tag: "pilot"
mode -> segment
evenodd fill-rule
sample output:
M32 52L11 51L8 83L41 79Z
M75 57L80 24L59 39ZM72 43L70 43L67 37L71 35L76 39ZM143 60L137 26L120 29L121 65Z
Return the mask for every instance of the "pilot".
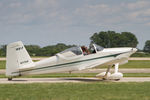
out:
M90 53L87 47L85 47L87 54L91 54Z
M91 53L89 52L87 47L83 46L81 48L83 52L84 55L87 55Z

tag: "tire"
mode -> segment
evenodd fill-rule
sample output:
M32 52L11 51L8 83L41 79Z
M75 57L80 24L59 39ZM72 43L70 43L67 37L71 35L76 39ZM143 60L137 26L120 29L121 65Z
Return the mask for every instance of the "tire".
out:
M12 77L10 77L9 76L8 81L11 81L12 79Z

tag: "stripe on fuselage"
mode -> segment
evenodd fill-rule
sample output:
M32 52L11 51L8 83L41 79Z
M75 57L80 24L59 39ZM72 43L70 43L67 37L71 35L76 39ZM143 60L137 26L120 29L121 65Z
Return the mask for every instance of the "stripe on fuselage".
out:
M75 64L73 63L79 63L92 60L106 58L111 57L115 57L121 54L127 53L129 52L123 52L125 53L120 53L107 56L100 57L94 58L83 60L71 62L62 64L60 64L49 66L38 68L25 70L23 71L12 72L12 74L16 73L20 73L21 75L22 72L26 72L31 71L45 69L50 68L54 69L58 68L68 67L63 65ZM58 66L60 67L57 67ZM62 66L63 66L64 67L62 67Z

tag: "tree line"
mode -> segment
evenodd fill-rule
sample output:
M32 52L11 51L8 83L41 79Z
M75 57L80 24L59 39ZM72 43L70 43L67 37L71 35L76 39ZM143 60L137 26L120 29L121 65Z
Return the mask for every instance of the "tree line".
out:
M44 46L46 47L41 47L37 45L25 45L25 47L27 50L30 56L51 56L55 55L55 54L60 52L68 48L76 46L74 45L68 45L61 43L59 43L55 45ZM0 56L5 57L6 55L6 45L2 45L0 49Z
M137 38L133 33L129 32L125 32L117 33L114 31L100 31L102 32L94 33L90 38L91 43L93 43L97 44L106 48L119 47L137 47L138 43L139 43ZM76 46L77 45L67 45L63 43L59 43L55 45L44 46L46 47L41 47L37 45L25 45L26 48L30 55L31 56L52 56L68 48ZM147 40L145 44L145 45L143 50L140 51L143 51L147 53L150 53L150 40ZM0 48L0 56L1 56L5 57L6 55L6 45L2 45Z
M102 46L106 48L119 47L137 47L138 42L139 43L136 37L133 33L129 32L125 32L117 33L114 31L108 31L104 32L106 31L102 31L98 33L94 33L94 35L90 37L91 43L95 43Z

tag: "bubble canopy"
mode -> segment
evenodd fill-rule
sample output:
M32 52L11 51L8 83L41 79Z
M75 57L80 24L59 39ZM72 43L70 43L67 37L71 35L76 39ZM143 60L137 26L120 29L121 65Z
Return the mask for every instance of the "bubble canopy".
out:
M65 50L59 53L61 54L68 53L66 52L71 52L76 55L82 55L83 53L82 49L80 48L82 47L76 46L77 47L73 47ZM90 47L90 49L97 51L95 52L102 51L104 48L96 44L92 44Z
M82 53L82 51L80 47L78 45L77 47L73 47L65 50L60 53L61 54L68 52L70 52L70 51L77 55L81 55Z

